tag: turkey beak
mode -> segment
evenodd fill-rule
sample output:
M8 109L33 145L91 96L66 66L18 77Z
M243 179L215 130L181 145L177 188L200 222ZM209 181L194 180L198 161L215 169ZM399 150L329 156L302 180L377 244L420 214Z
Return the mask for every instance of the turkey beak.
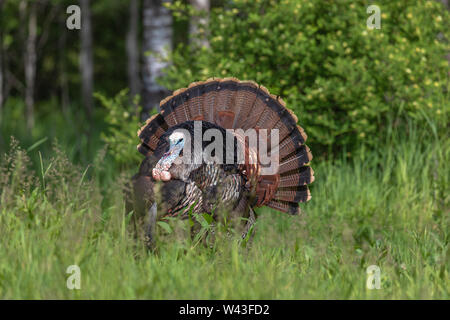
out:
M179 155L183 147L183 146L178 144L176 145L171 145L169 151L164 154L155 166L152 171L153 178L158 181L168 181L172 178L169 170L175 160Z

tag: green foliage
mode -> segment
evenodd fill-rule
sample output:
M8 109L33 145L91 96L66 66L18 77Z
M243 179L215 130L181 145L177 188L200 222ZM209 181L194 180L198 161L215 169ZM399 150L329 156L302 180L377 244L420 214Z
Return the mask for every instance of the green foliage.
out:
M288 107L294 110L315 148L334 153L344 148L351 150L364 145L371 147L382 144L390 127L404 124L406 118L413 118L419 123L425 123L425 115L436 123L441 134L445 131L448 120L448 63L445 58L448 48L450 14L439 1L380 1L376 3L381 8L381 29L367 29L366 21L370 15L366 13L368 1L252 0L229 1L225 8L217 8L211 11L209 30L210 48L180 45L172 55L173 62L161 82L173 90L185 86L193 81L204 80L210 77L234 77L253 80L267 87L274 94L281 95L287 102ZM177 1L173 7L177 14L184 7Z
M108 98L98 92L94 94L96 98L100 100L101 104L106 108L105 121L108 125L108 130L101 134L101 138L108 146L111 154L117 163L127 166L132 166L136 167L143 158L138 151L137 153L136 147L139 142L137 135L137 131L141 126L139 118L140 107L136 108L134 112L130 111L133 107L130 103L128 93L128 89L123 89L113 98ZM133 104L137 106L139 98L137 95Z

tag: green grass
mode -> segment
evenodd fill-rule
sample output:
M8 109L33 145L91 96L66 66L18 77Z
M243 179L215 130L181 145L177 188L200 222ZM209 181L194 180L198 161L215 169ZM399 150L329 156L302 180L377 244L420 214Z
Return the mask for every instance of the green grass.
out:
M100 154L88 169L72 165L60 151L44 155L38 169L33 173L25 152L14 146L8 157L2 157L0 176L0 299L34 298L67 299L287 299L323 298L328 299L448 299L450 286L448 265L449 219L448 195L449 161L449 142L445 139L424 137L413 129L408 136L393 137L376 152L361 153L352 160L312 161L317 178L312 187L312 200L304 206L302 216L289 216L270 210L260 209L254 242L250 248L241 248L235 242L219 236L213 249L198 245L176 233L168 234L161 228L158 253L147 253L141 243L136 243L127 231L127 219L123 215L123 201L120 187L127 175L123 173L111 179L114 183L99 183L104 160ZM381 290L366 289L366 267L377 264L381 269ZM74 263L81 267L81 290L68 290L66 268Z

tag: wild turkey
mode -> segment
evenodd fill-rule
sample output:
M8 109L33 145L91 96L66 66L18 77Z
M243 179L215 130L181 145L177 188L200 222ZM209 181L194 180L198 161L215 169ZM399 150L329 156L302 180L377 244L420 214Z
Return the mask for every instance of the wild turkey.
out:
M186 217L190 209L193 213L210 212L220 205L240 217L248 218L247 231L255 218L253 207L267 206L286 213L295 214L299 213L299 202L307 202L311 197L308 186L314 179L313 171L309 164L312 158L311 152L305 144L307 136L301 127L297 125L297 118L293 112L285 107L285 103L280 98L270 94L266 88L250 81L240 81L234 78L218 79L213 78L203 82L193 82L188 88L180 89L159 103L161 112L148 119L145 124L137 133L141 141L137 149L145 156L138 173L132 178L132 189L127 200L127 211L134 210L136 218L147 216L148 236L151 236L158 210L160 216L179 216ZM262 163L258 148L262 144L252 145L242 132L253 128L261 142L266 141L269 149L268 156L276 155L279 165L267 171L267 164ZM211 151L210 162L206 161L205 152L217 138L223 148ZM155 203L154 187L156 181L162 181L161 194L161 203ZM222 134L207 141L203 136L210 128ZM194 150L189 154L184 153L187 146ZM201 131L201 136L195 136L195 127ZM278 144L272 133L278 133ZM243 129L234 132L229 129ZM239 157L239 150L243 156ZM232 159L225 159L227 155Z

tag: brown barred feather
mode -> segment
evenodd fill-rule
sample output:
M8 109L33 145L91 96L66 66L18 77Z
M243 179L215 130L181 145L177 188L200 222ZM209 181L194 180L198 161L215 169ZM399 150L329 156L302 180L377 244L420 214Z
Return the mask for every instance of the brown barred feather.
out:
M302 187L298 187L295 189L278 189L274 197L275 200L278 200L290 202L305 202L309 200L310 195L309 190L307 186L300 186Z
M245 119L245 120L242 124L241 128L245 130L256 127L258 121L264 112L264 111L267 107L265 103L260 99L256 99L256 100L251 110Z
M160 138L168 128L168 126L165 120L161 114L156 114L150 118L142 128L138 131L138 135L142 143L142 146L138 146L139 152L143 153L140 149L148 151L144 153L146 156L150 148L151 151L155 150Z
M234 120L233 128L237 129L238 128L242 128L243 123L248 116L253 106L256 101L257 97L256 93L252 92L253 91L239 90L236 100L236 105L233 109L236 115L235 122ZM258 86L255 82L240 82L240 88L245 86L257 90Z
M287 157L280 162L280 164L279 173L282 174L289 171L294 170L299 168L305 164L310 162L312 159L312 155L309 149L305 144L304 146L300 147L295 153Z
M307 166L304 166L297 170L294 170L294 172L281 176L280 179L279 188L288 187L302 186L303 185L312 183L314 180L314 173L311 167Z
M299 214L299 207L298 203L282 201L275 200L271 200L266 206L277 210L283 212L288 213L292 215L295 215Z

